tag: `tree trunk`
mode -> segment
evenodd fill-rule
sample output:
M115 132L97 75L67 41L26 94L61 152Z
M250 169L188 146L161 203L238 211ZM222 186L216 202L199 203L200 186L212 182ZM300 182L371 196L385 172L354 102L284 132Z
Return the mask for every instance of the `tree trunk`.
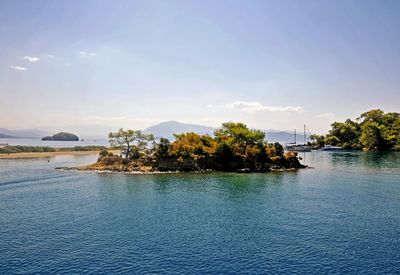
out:
M127 159L129 155L130 151L130 145L127 138L125 138L126 144L127 144L127 148L125 158Z

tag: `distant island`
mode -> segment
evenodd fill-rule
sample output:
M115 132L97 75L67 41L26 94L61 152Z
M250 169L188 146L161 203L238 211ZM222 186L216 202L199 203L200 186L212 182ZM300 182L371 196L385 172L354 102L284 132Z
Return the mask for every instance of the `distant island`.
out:
M343 122L334 122L331 126L332 128L327 135L312 135L309 137L313 140L313 144L320 148L326 145L338 146L346 150L382 151L391 150L400 150L400 113L393 112L387 113L379 109L373 109L362 114L355 120L348 119Z
M222 171L245 172L267 172L273 170L282 170L304 168L305 166L300 163L296 152L284 152L283 146L278 143L268 143L265 139L265 132L258 130L250 129L243 123L227 122L214 131L214 137L199 134L192 132L176 134L173 142L161 137L157 142L152 134L147 134L139 130L125 130L121 129L117 132L109 134L109 140L112 148L121 150L121 154L114 154L106 150L102 150L96 163L83 167L75 168L79 170L122 172L164 172L187 171Z
M42 138L43 141L79 141L78 135L77 137L76 135L69 133L65 132L62 132L55 134L52 136L47 136Z

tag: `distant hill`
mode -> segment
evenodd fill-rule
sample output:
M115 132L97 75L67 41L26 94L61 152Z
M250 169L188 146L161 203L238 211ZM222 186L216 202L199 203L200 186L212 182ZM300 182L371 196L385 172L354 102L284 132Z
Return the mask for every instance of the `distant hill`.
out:
M165 138L172 139L174 138L173 134L176 134L190 132L195 132L201 134L206 134L212 136L215 128L207 126L194 124L189 124L183 123L176 121L167 121L150 127L144 130L145 133L149 133L153 134L157 138L163 137ZM263 130L266 134L266 138L268 142L274 142L287 143L294 142L294 133L289 131L282 131L270 129L268 130ZM298 143L303 143L305 137L301 134L297 134L296 137Z
M36 129L14 130L10 130L5 128L0 128L0 135L8 136L10 137L2 137L5 138L40 138L46 135L48 135L48 132Z
M16 138L16 137L8 135L2 134L0 132L0 138Z
M294 142L295 140L294 134L293 132L285 131L280 131L274 130L270 129L272 130L265 130L266 134L266 138L268 142L274 142L287 143ZM304 143L304 135L302 134L296 134L296 139L297 143Z
M47 136L42 138L42 140L53 141L79 141L78 135L77 137L76 135L69 133L65 132L61 132L56 134L55 134L52 136Z
M145 133L153 134L157 138L163 137L166 138L173 139L173 134L177 134L189 132L195 132L201 134L206 134L212 136L215 129L212 127L193 124L188 124L175 121L167 121L150 127L144 130Z

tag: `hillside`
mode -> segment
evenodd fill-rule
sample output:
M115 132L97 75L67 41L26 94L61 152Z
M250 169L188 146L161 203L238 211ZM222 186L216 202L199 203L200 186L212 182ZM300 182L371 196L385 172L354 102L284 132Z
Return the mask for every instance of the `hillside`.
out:
M176 121L166 121L150 127L146 128L143 132L153 134L157 138L163 137L165 138L172 139L174 138L173 134L177 134L189 132L195 132L200 134L204 134L212 136L214 132L215 128L208 126L193 124L189 124L183 123ZM269 130L264 130L268 142L278 142L285 143L294 142L294 133L287 131L280 131L271 129ZM298 143L302 143L305 137L301 134L297 134L296 137Z
M195 132L201 134L213 135L215 129L212 127L193 124L187 124L175 121L166 121L150 127L145 129L144 132L149 134L153 134L157 138L162 137L171 139L174 137L173 134L177 134L189 132Z
M40 138L49 134L45 131L44 131L36 129L13 130L12 130L4 128L0 128L0 138ZM3 137L6 136L8 137Z
M266 130L266 137L269 142L275 142L286 143L290 143L295 141L294 134L293 132L285 131L270 130ZM296 139L297 143L301 143L300 144L304 142L304 135L302 134L296 134Z
M0 138L16 138L16 137L8 135L2 134L0 132Z

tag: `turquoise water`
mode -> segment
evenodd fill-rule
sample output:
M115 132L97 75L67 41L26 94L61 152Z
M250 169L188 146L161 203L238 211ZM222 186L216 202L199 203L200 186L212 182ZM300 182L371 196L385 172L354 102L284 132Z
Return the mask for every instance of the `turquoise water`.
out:
M224 173L169 175L132 175L81 173L57 171L54 167L89 163L95 161L95 156L75 157L63 156L38 160L0 160L0 273L177 273L298 273L400 273L400 153L331 153L315 152L302 155L305 163L316 167L296 172L261 174L230 174Z

